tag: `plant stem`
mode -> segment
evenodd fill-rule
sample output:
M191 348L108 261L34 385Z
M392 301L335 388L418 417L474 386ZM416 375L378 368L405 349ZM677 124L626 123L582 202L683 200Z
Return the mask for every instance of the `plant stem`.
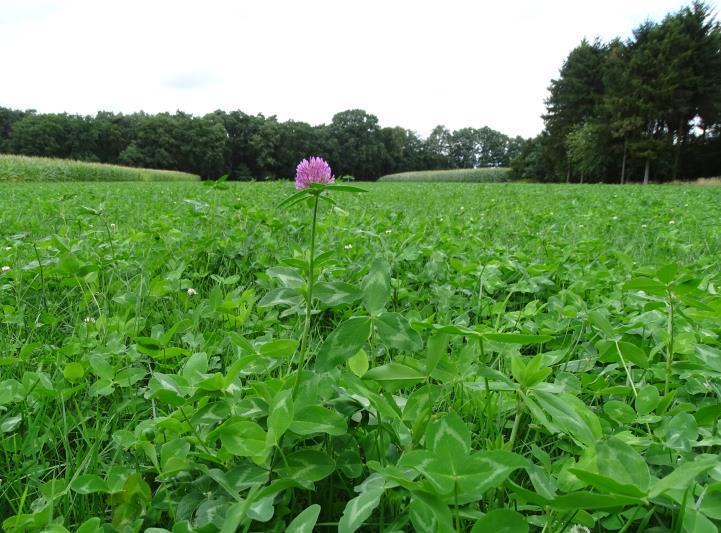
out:
M314 198L313 216L311 230L310 257L309 261L308 282L308 289L306 297L306 307L305 322L301 340L300 351L300 358L296 377L292 393L293 400L295 399L299 388L303 369L305 362L311 318L313 289L314 283L314 255L317 215L319 200L319 196L317 193Z
M668 336L666 372L664 391L664 395L669 394L670 380L672 367L674 347L674 330L673 326L674 316L673 303L672 296L669 291L668 296L668 322L667 326Z

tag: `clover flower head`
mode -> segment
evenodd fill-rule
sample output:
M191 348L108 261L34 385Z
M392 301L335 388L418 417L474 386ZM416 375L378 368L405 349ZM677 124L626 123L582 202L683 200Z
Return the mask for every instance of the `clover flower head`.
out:
M674 220L670 220L669 223L671 225L675 225L676 222Z
M295 183L296 189L300 190L308 188L311 183L329 184L334 182L334 177L328 163L320 157L311 157L301 161L297 166L296 170Z
M3 273L6 272L10 271L10 266L4 265L6 266L2 266L1 270Z
M348 244L344 246L344 249L347 250L351 250L353 248L352 244Z
M89 316L84 318L84 323L89 324L94 324L96 321L97 320L93 317Z
M197 291L193 288L191 287L187 289L187 294L190 298L191 297L197 294Z

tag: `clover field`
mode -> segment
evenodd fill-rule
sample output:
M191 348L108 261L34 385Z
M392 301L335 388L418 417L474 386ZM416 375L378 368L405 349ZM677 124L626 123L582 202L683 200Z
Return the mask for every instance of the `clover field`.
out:
M298 343L303 330L311 211L304 202L282 210L277 205L294 191L290 183L223 184L177 183L4 183L0 200L0 520L5 531L231 532L236 531L468 531L477 532L652 531L715 532L721 524L721 262L721 188L499 184L378 183L365 185L367 194L331 193L336 206L323 202L319 213L310 343L297 394L292 392L299 370Z

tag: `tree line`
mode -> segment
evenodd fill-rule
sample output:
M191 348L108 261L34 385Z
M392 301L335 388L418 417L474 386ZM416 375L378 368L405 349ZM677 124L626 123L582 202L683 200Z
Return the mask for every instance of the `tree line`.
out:
M102 111L93 116L38 113L32 110L22 111L0 107L0 152L91 161L141 167L187 171L211 179L227 174L230 179L277 179L292 178L298 160L315 154L327 159L337 175L351 175L358 179L375 179L386 174L411 170L506 166L521 152L524 141L521 137L512 138L490 128L449 130L438 125L426 139L402 127L381 127L376 116L359 109L348 110L335 114L330 123L317 126L292 120L281 122L274 116L250 115L238 110L228 112L219 110L203 116L194 116L183 112L151 114L142 113L122 114Z
M663 181L721 175L721 28L707 4L695 2L657 22L647 21L634 30L630 39L617 38L607 42L585 40L568 55L557 79L551 80L544 118L545 130L528 142L512 164L515 176L542 181L611 181L623 183L627 181Z

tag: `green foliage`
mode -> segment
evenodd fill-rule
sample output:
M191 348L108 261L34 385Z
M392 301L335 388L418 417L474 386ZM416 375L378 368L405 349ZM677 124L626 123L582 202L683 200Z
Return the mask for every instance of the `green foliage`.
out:
M38 114L34 111L19 111L0 107L0 152L46 157L76 159L146 168L169 169L200 175L203 179L216 179L225 174L231 180L249 180L288 179L293 177L298 161L310 155L321 156L330 162L337 175L351 175L360 180L373 180L385 174L426 169L461 168L468 166L496 167L507 166L525 142L521 137L511 138L490 128L465 128L452 133L440 125L427 140L412 131L399 127L381 127L377 117L359 109L347 110L336 114L330 124L315 126L292 120L281 122L274 116L248 115L239 110L229 112L218 110L201 117L181 112L150 115L142 112L126 115L100 111L94 117L63 114Z
M462 169L450 170L437 170L406 172L382 176L378 181L393 182L467 182L492 183L510 181L509 169L505 168L476 168Z
M0 181L21 181L34 182L57 181L191 181L200 180L199 176L182 172L141 168L134 168L122 166L63 159L9 155L0 154Z
M718 216L721 189L694 187L585 187L514 184L379 183L366 185L367 194L349 194L347 184L295 193L291 184L183 183L6 183L0 203L0 512L5 531L314 531L555 531L715 531L720 523L721 313ZM315 254L309 255L310 214L306 200L319 198ZM299 356L308 315L307 361Z
M647 21L633 31L633 37L623 42L619 37L607 43L582 41L568 56L561 69L559 77L551 81L549 97L546 101L545 131L511 163L518 178L542 177L546 181L644 181L662 181L716 175L720 172L718 132L721 116L721 28L711 7L701 2L694 2L658 22Z

